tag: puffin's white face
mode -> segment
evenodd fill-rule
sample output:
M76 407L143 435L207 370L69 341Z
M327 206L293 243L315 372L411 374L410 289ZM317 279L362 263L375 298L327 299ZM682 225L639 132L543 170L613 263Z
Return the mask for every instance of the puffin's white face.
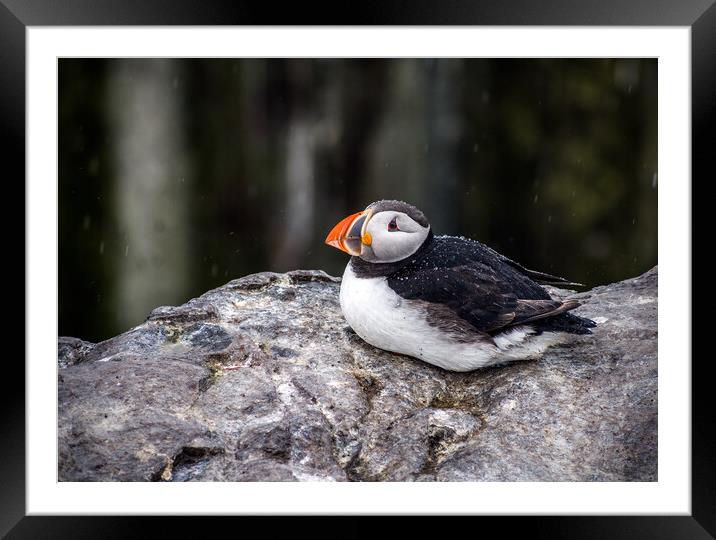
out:
M354 256L358 256L366 261L376 263L386 263L399 261L412 255L418 250L428 236L430 228L423 216L424 225L419 223L405 212L395 209L381 209L380 203L373 203L366 210L347 217L335 226L326 239L326 243Z
M428 235L429 227L423 227L405 213L396 211L383 211L374 214L367 219L365 229L370 238L370 244L362 244L360 257L369 262L385 263L398 261L406 258L415 253L425 240Z

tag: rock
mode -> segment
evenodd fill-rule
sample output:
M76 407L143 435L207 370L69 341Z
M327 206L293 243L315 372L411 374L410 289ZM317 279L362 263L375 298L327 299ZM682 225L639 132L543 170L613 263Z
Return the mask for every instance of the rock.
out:
M549 350L542 359L466 373L452 373L411 358L382 351L363 342L345 323L338 304L339 280L319 271L257 274L238 279L178 307L157 307L144 323L116 337L95 345L71 338L59 338L59 478L63 481L291 481L300 480L356 481L657 481L657 268L644 275L578 295L589 299L576 312L600 322L592 336L576 336L564 345ZM563 297L569 292L552 290Z

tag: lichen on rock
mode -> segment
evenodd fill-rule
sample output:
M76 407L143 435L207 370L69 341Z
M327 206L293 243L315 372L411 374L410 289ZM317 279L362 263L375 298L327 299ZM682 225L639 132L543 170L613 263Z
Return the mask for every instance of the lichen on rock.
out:
M156 308L143 324L98 345L62 336L58 343L59 473L60 481L434 481L657 481L657 268L641 276L576 295L589 298L575 312L600 322L591 336L575 336L566 344L550 349L539 361L527 361L465 373L452 373L411 358L376 349L361 340L345 323L338 302L339 280L320 271L266 272L236 279L181 306Z

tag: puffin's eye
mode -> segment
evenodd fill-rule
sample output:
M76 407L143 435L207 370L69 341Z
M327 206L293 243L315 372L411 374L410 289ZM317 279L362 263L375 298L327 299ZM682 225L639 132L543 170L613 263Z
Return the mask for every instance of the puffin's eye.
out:
M395 218L393 218L388 225L388 230L391 231L395 231L399 230L397 223L397 217Z

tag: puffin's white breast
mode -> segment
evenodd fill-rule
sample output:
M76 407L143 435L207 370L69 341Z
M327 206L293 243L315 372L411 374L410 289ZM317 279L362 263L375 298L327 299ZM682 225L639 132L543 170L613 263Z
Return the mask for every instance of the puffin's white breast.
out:
M344 317L353 330L368 343L382 349L416 357L449 370L464 371L485 365L491 355L484 345L475 343L465 344L452 341L437 328L428 324L425 312L398 295L388 286L387 279L383 277L369 278L360 278L356 277L349 263L344 273L340 291L340 302Z
M533 328L526 326L517 327L500 335L493 340L487 337L465 343L457 341L454 336L427 322L427 311L414 302L402 298L390 288L385 277L358 278L348 263L343 276L340 292L340 305L347 322L361 338L372 345L382 349L411 356L452 371L467 371L499 363L528 358L534 358L550 345L559 340L553 333L532 337Z

